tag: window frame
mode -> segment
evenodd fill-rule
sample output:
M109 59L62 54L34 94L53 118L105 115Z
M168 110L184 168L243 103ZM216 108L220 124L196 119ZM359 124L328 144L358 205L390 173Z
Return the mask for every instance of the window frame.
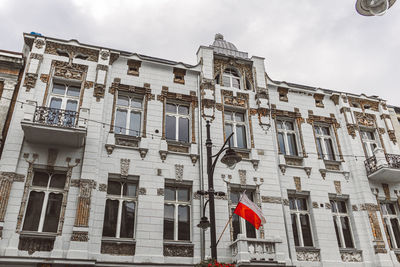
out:
M226 125L229 124L232 126L232 131L234 134L234 138L232 138L233 142L234 143L230 142L231 147L237 148L240 149L248 149L249 147L249 135L248 128L249 128L248 124L247 111L245 110L225 109L224 110L224 131L225 139L229 137L227 134L227 129ZM245 137L243 141L245 141L245 146L243 147L239 147L237 146L238 142L237 127L237 125L242 126L244 126L244 129ZM243 118L244 118L243 122L237 121L236 120L236 113L238 113L243 114ZM227 115L226 117L227 112L233 113L232 114L232 116L233 120L227 119Z
M313 130L315 134L315 138L317 153L319 158L325 160L335 161L339 161L340 155L339 157L338 147L335 136L333 136L334 132L333 128L332 130L332 125L328 124L315 123L313 126ZM328 156L331 155L327 153L327 150L326 145L330 143L326 140L330 140L332 144L333 155L333 159ZM320 138L321 142L322 156L320 153L318 145L318 138L319 140ZM329 132L329 135L325 135L323 132L323 128L328 128ZM317 128L319 128L320 133L317 132Z
M311 248L315 247L315 243L313 230L313 226L311 218L310 204L309 199L309 195L299 195L295 194L297 195L289 195L288 198L290 204L290 199L295 199L296 207L296 209L291 209L289 203L289 208L290 216L293 217L290 215L295 215L296 219L296 230L298 235L297 237L299 242L299 246L295 245L296 247L302 247ZM305 246L304 243L303 232L301 228L301 224L300 217L302 215L308 215L308 222L310 227L309 231L310 231L312 246ZM307 206L307 210L299 210L297 204L297 200L299 199L305 199L305 202ZM295 238L295 234L293 231L293 240L294 244L295 244L296 236ZM291 221L291 229L293 224L292 219Z
M399 207L396 202L388 201L380 201L380 208L379 206L382 215L382 219L388 233L390 241L390 244L389 244L392 249L400 249L400 235L399 238L399 243L396 239L396 237L394 233L392 224L391 220L393 219L397 220L398 226L400 231L400 222L399 217L400 213L399 211ZM392 204L394 208L395 214L388 214L386 206L388 204ZM382 208L385 204L385 210ZM386 209L386 214L385 212Z
M167 101L165 105L165 118L164 122L165 132L165 139L168 141L183 143L187 144L190 143L191 138L192 138L191 134L192 120L192 110L191 105L193 104L188 103L169 101ZM180 118L188 119L188 138L187 142L185 141L180 141L179 138L180 122L179 124ZM175 139L168 139L167 136L167 116L174 117L175 117ZM188 115L179 114L179 107L182 106L187 107L188 111ZM167 106L170 105L175 105L176 107L176 113L172 113L167 111Z
M115 134L119 134L129 136L138 137L142 137L142 132L144 121L144 103L145 99L144 99L143 95L134 94L122 91L116 90L116 97L114 111L114 126L113 130ZM140 121L139 130L137 135L131 135L129 131L136 131L130 129L130 126L132 113L140 113ZM121 128L121 129L121 131L117 132L117 128L120 128L116 125L117 123L117 118L118 110L122 110L126 112L125 128ZM118 97L123 96L128 98L128 105L126 106L118 105ZM141 108L131 107L132 99L137 99L141 101Z
M176 242L186 242L191 243L193 238L193 228L192 230L193 225L192 220L193 216L192 211L193 213L192 202L192 187L188 185L180 185L166 184L164 188L174 188L175 190L175 200L166 200L164 192L163 219L163 242L169 242L173 241ZM178 235L179 227L179 206L189 207L189 240L180 240ZM165 206L168 205L174 206L174 239L165 239L164 237L165 225L164 227L165 213ZM178 189L188 189L188 195L189 201L179 201L178 196Z
M135 240L136 236L137 223L138 199L139 184L137 176L133 178L129 177L125 179L110 177L107 184L107 190L108 192L109 182L120 182L121 186L120 195L109 194L107 191L106 193L104 211L104 217L106 209L107 200L118 200L118 207L117 222L115 226L115 237L104 236L103 230L104 232L105 219L103 219L102 239L131 240ZM132 237L120 237L121 231L121 226L123 207L123 201L129 202L133 202L135 205L133 231ZM127 183L136 184L136 189L135 196L124 196L123 193L124 188L123 186Z
M335 220L338 233L336 233L336 228L335 231L336 237L339 237L338 243L339 249L356 249L355 241L354 236L352 224L352 220L349 208L350 206L348 203L348 199L342 198L332 198L332 197L328 200L330 201L332 217L334 221ZM342 226L341 220L342 216L344 218L348 218L349 229L350 233L350 238L352 243L352 247L347 247L346 243L345 236ZM344 202L346 209L346 213L341 212L340 213L337 202L339 202L337 201ZM332 210L335 208L336 211Z
M297 124L294 119L282 118L276 118L275 123L276 123L277 139L278 144L279 152L280 153L287 156L293 156L302 157L303 153L299 143L300 143L299 137L299 133L298 129ZM289 134L294 134L295 146L297 152L296 155L294 155L290 154L290 148L288 139L287 135ZM279 134L283 134L283 139L285 150L283 153L280 146L279 138ZM293 124L293 130L288 130L285 124L289 122ZM279 130L278 123L278 122L282 122L283 128Z
M372 149L371 151L371 145L375 144L376 146L376 148L382 148L382 146L379 140L379 137L377 133L376 129L364 128L360 128L360 135L362 144L365 152L368 158L374 156L374 153ZM364 134L362 133L368 133L366 132L372 133L374 137L374 140L364 138Z
M34 169L33 171L32 178L29 183L29 192L27 196L24 213L22 221L21 230L23 232L39 233L50 234L55 234L59 233L60 222L60 218L64 215L62 213L63 211L62 202L65 197L67 193L65 189L65 185L67 184L67 179L68 179L66 171L61 171L55 170L52 172L42 169ZM25 221L27 217L28 207L32 192L44 193L40 214L40 218L38 223L37 230L24 230ZM44 224L46 219L46 212L49 202L49 197L50 193L62 195L61 204L59 212L59 216L57 225L56 232L49 232L43 231ZM43 186L33 185L36 171L37 172L47 173L49 176L46 187ZM65 180L63 188L50 187L51 182L54 175L59 174L65 175Z
M51 108L51 103L53 99L61 99L61 105L60 110L68 110L66 109L68 101L68 100L72 100L77 102L76 110L72 110L70 111L78 112L80 107L80 103L81 95L83 90L81 84L79 83L70 82L55 80L53 80L51 86L47 104L47 108ZM53 93L53 89L55 84L65 86L65 90L63 95L55 93ZM70 96L67 94L69 87L74 87L79 88L79 95L77 96Z
M228 67L223 71L221 76L220 78L222 82L222 86L230 88L234 88L240 90L244 87L242 83L242 79L240 73L235 69L231 67ZM234 87L233 84L233 80L237 80L238 82L238 86L240 87ZM229 85L226 85L224 81L224 77L228 78L229 80ZM230 70L229 71L229 72L226 71Z

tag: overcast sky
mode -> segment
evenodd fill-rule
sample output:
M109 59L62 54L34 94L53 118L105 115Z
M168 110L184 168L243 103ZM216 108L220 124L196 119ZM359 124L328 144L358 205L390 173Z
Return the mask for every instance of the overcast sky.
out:
M183 0L125 0L77 0L73 1L41 0L30 1L8 0L0 0L0 49L21 51L23 43L22 33L34 31L44 35L64 39L76 39L83 43L102 46L195 64L197 48L201 45L208 45L213 42L215 33L221 33L240 50L265 58L267 74L274 80L285 81L329 89L369 95L377 95L388 100L388 104L400 106L400 98L398 80L400 76L400 0L382 17L364 17L355 12L355 0L293 0L289 1L275 0L203 0L199 1Z

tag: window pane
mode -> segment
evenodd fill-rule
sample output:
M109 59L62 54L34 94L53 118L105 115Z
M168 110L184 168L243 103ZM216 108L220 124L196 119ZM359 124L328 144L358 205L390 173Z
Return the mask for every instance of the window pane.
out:
M282 154L286 155L285 143L284 142L284 137L283 133L278 133L278 140L280 151Z
M163 238L167 240L174 240L174 208L176 208L172 205L169 205L165 204L164 207L164 233Z
M317 135L320 135L321 133L321 128L317 126L314 127L316 128L314 128Z
M324 158L322 147L321 140L321 138L316 138L317 146L318 154L320 158Z
M23 230L30 231L37 231L38 229L43 204L44 194L43 192L39 192L31 191L29 197L29 199L27 207L24 221Z
M233 240L236 240L237 238L237 236L240 232L240 221L239 221L240 219L238 215L234 214L232 217L233 236ZM233 214L233 209L232 212Z
M352 248L354 247L352 238L351 233L349 219L348 217L341 217L340 219L342 227L342 229L344 237L344 241L347 248Z
M395 241L396 239L397 247L398 249L400 246L400 232L399 223L397 218L393 218L391 219L390 219L394 235Z
M184 189L180 188L179 190L178 188L178 201L189 201L189 189Z
M122 205L121 226L120 233L120 237L123 238L133 238L134 228L135 208L135 203L133 202L124 201Z
M232 126L231 124L225 124L225 132L226 138L227 138L231 135L233 131ZM233 147L233 140L231 137L230 142L230 143Z
M117 105L122 106L128 107L129 102L129 98L127 96L119 95L117 101Z
M338 245L341 249L342 246L339 233L338 227L336 222L336 218L334 215L333 220L333 221L335 229L336 236L338 244Z
M296 203L295 205L296 200L293 198L289 198L289 206L291 210L296 210Z
M50 183L50 187L55 188L64 189L66 178L66 174L62 174L58 173L52 175Z
M303 238L304 246L313 246L312 238L311 233L311 229L310 225L309 216L308 214L301 214L300 216L300 220L302 232Z
M169 200L174 201L176 198L175 188L167 187L166 186L164 194L164 198L165 200Z
M393 203L387 203L386 205L388 213L390 214L394 214L392 215L396 214L396 212L395 207Z
M240 89L240 80L236 78L232 78L232 87Z
M62 100L58 98L52 98L50 104L50 108L61 109L61 106Z
M224 118L225 116L225 120L229 120L232 121L233 119L233 113L230 111L224 111L224 116L225 114Z
M190 208L187 206L179 206L178 209L178 240L190 240Z
M110 237L116 237L116 230L117 224L118 210L119 202L120 201L116 200L106 199L106 204L104 216L103 235L103 236Z
M295 134L292 134L288 133L287 135L288 141L288 143L290 155L297 156L298 154L296 142L296 139Z
M256 238L256 230L254 226L250 223L247 221L245 221L246 227L246 237L249 238Z
M79 97L80 93L80 87L74 86L69 86L67 92L67 94L68 96Z
M287 130L294 130L294 126L293 122L288 122L290 121L286 122L286 126Z
M34 176L32 181L32 185L36 186L47 187L49 178L49 174L45 172L35 171Z
M325 139L325 143L327 155L327 158L330 160L335 160L334 150L333 148L333 144L331 139Z
M237 143L237 147L240 148L245 148L247 147L246 136L245 126L241 125L237 125L236 127Z
M116 181L108 181L107 192L107 194L114 195L121 195L121 183Z
M122 110L117 109L115 123L115 133L120 134L125 134L126 130L126 122L127 112Z
M295 214L291 214L292 228L295 244L295 246L300 246L298 233L297 228L297 223L296 216Z
M322 127L322 133L325 135L330 135L330 132L329 127Z
M347 213L346 202L344 201L337 201L338 211L341 213Z
M135 112L131 112L130 120L130 124L129 129L130 127L129 134L129 135L134 136L140 136L141 120L141 113Z
M295 200L297 201L296 202L298 210L307 210L307 200L304 198L300 198Z
M184 142L189 142L189 119L187 118L179 118L179 141Z
M174 113L175 115L177 107L175 104L168 104L167 102L166 107L166 112L170 113Z
M223 75L223 86L230 87L231 87L230 78L231 77L227 76Z
M231 192L230 194L230 198L232 202L233 203L237 203L239 202L240 194L239 192Z
M64 95L65 93L65 86L61 84L54 84L53 87L52 92L53 94L57 94Z
M123 186L123 195L126 196L134 197L136 196L137 188L136 184L130 183L125 183Z
M76 111L77 109L78 102L74 100L68 100L66 106L66 108L65 109L69 111Z
M244 114L242 113L235 113L235 121L238 122L244 122L245 118Z
M277 120L277 129L283 129L283 122L279 120Z
M330 200L331 207L331 211L333 212L337 212L336 203L334 200Z
M131 107L136 108L142 108L142 100L140 99L135 98L131 98Z
M165 127L166 133L166 139L171 140L176 140L176 118L172 116L166 116L166 123Z
M178 106L178 113L181 115L188 115L189 113L189 107L187 106Z
M63 195L61 194L50 193L49 195L48 202L46 210L45 219L43 227L43 232L57 232L57 231L59 220Z

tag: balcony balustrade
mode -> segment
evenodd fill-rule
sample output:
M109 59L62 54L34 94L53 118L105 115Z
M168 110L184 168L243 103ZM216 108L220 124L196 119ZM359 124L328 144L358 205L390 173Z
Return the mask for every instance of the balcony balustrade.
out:
M400 182L400 155L394 154L385 154L382 148L378 148L374 150L374 155L365 160L364 162L368 178L372 180L382 182L393 183Z

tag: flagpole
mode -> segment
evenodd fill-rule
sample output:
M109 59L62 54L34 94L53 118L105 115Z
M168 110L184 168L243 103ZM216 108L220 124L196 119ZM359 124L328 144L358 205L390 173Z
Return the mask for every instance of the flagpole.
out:
M233 212L229 219L224 228L217 242L216 241L216 246L217 246L228 225L232 219L232 218L234 214Z

